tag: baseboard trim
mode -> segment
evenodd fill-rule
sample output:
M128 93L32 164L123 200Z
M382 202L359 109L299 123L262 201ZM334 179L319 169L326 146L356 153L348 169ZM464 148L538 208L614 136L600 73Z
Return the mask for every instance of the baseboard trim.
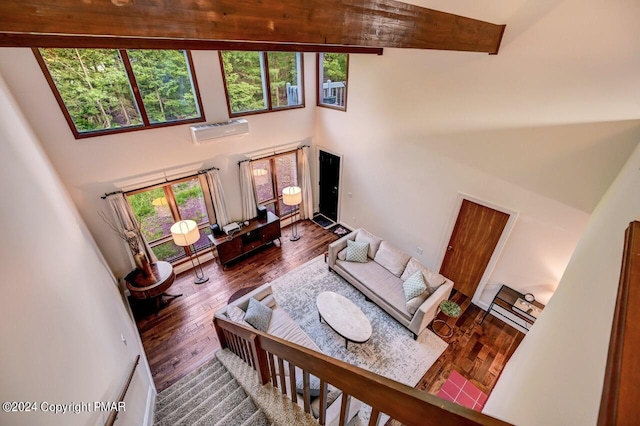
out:
M149 386L147 397L146 407L144 421L143 426L152 426L153 424L155 401L156 392L153 386Z

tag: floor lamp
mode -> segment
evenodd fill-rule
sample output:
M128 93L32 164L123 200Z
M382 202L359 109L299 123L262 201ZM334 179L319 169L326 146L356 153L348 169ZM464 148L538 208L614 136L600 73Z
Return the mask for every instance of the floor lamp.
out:
M302 200L301 188L296 186L291 186L283 189L283 204L290 206L299 206ZM300 237L297 232L297 225L295 220L292 226L293 231L290 240L292 241L296 241L300 239ZM299 209L298 207L294 212L293 218L294 218Z
M170 229L174 243L179 246L186 247L191 246L190 255L189 254L194 271L196 277L194 281L195 284L202 284L208 281L209 279L204 273L197 254L195 256L199 267L199 271L194 262L193 256L196 252L194 244L196 242L200 239L200 233L196 222L192 220L182 220L173 224Z

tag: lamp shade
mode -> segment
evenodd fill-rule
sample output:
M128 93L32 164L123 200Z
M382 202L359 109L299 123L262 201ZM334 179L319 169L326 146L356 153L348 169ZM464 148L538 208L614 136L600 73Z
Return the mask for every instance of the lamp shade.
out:
M179 246L188 246L194 243L200 239L200 234L199 230L195 221L191 220L183 220L177 222L172 225L170 229L173 239L174 243Z
M290 206L294 206L300 204L302 200L301 188L296 186L293 186L284 188L282 193L283 195L283 204Z

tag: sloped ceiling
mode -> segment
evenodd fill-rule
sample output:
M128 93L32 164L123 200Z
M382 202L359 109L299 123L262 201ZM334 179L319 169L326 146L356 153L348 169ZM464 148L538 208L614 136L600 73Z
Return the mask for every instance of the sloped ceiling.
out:
M609 2L598 0L527 1L523 0L482 2L470 0L424 0L412 2L422 6L496 22L503 22L507 25L499 55L487 58L439 53L416 54L412 61L413 69L403 74L403 79L416 82L399 92L392 87L380 87L379 96L400 98L408 105L402 113L402 127L415 143L427 145L436 152L586 212L592 211L640 139L640 32L637 18L640 14L640 2L632 0ZM397 110L404 107L392 100L385 108ZM387 49L384 56L404 55Z

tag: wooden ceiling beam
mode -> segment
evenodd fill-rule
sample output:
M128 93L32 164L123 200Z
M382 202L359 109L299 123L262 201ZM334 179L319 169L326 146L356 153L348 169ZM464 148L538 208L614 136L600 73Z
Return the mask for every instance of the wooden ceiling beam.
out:
M269 51L300 52L344 53L363 54L372 54L383 55L383 49L374 47L325 45L311 44L279 43L235 41L151 38L80 36L25 34L12 34L0 33L0 47L26 47L49 48L86 48L109 49L153 49L220 50Z
M132 44L134 39L139 39L139 48L157 46L158 40L197 45L197 41L218 41L280 43L291 45L386 47L449 50L497 53L505 26L495 24L390 0L127 0L1 0L0 5L0 45L38 47L37 42L51 36L92 36L105 37L98 42L105 43L107 37L124 37Z

